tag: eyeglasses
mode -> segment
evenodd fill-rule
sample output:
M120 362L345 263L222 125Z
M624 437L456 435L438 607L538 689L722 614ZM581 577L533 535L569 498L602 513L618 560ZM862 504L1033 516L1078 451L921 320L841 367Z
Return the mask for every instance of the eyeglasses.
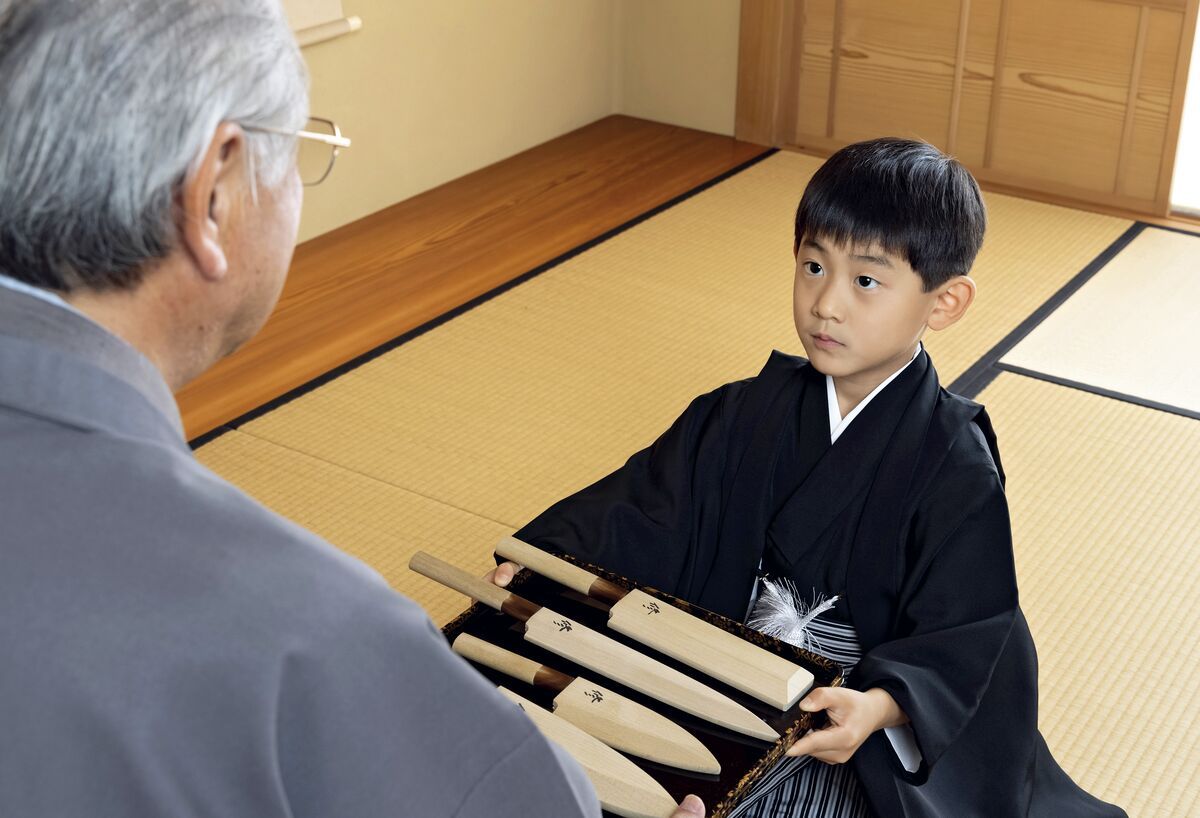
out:
M327 178L332 169L340 150L351 146L351 139L342 136L340 129L332 120L310 117L303 130L294 130L254 125L241 125L246 130L296 137L299 139L297 163L302 183L306 186L316 186Z

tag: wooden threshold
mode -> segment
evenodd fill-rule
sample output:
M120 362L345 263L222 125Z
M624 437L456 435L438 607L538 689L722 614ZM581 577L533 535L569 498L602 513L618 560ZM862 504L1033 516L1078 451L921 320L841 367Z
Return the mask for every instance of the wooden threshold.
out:
M261 332L248 344L177 394L188 439L205 434L335 368L468 302L763 153L767 148L728 137L614 115L298 245L279 304Z

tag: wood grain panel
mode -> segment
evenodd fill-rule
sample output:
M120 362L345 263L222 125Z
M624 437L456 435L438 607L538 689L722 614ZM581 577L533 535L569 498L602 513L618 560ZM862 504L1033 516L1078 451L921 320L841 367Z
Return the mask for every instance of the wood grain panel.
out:
M877 0L785 0L801 10L803 25L795 30L796 112L793 146L825 154L851 142L886 134L919 137L952 152L980 177L1011 188L1165 217L1169 214L1168 194L1199 0L916 0L901 4ZM776 90L787 86L776 76Z
M998 172L1097 192L1110 193L1119 157L1126 100L1131 77L1140 8L1091 0L1010 0L1009 25L1003 70L999 81L1000 99L992 168Z
M737 101L735 112L735 135L738 139L765 144L777 144L791 136L784 131L780 116L783 96L786 90L785 72L790 73L790 36L785 44L785 35L790 34L788 23L794 16L793 3L788 0L744 0L741 7Z
M794 130L796 142L815 137L828 136L830 95L834 42L835 0L807 0L802 5L802 38L796 47L800 56L797 114Z
M953 154L970 167L984 166L991 110L994 72L1000 24L1001 0L971 0L966 33L966 47L962 76L962 89L954 150Z
M829 92L826 119L826 137L834 138L837 127L837 114L838 84L842 75L843 45L845 34L845 9L847 0L834 0L834 14L832 28L832 45Z
M1183 15L1172 11L1150 10L1146 44L1141 64L1140 77L1130 116L1130 142L1118 186L1119 193L1153 200L1158 192L1158 178L1166 147L1165 143L1175 71L1182 31Z
M955 60L952 76L952 84L951 105L949 117L949 130L945 150L952 154L956 152L958 123L960 118L968 37L968 29L971 12L971 0L960 0L960 8L957 33Z
M1158 215L1171 215L1170 194L1182 119L1187 81L1191 59L1196 56L1193 52L1197 28L1197 17L1200 10L1200 0L1187 0L1187 5L1183 18L1170 104L1156 200L1154 208Z
M1189 0L1097 0L1100 2L1105 2L1132 5L1142 8L1160 9L1182 13L1187 8Z
M433 319L761 153L764 147L721 136L615 115L299 245L279 305L258 337L177 394L189 439L237 417L339 365Z
M840 68L836 81L837 118L832 136L847 143L887 135L920 138L942 147L947 146L959 29L960 0L923 0L918 4L880 3L875 0L843 0L845 6Z
M799 87L802 74L801 69L803 58L802 45L805 20L802 5L794 2L785 2L781 23L783 30L780 37L780 100L776 115L776 130L778 138L770 144L786 144L795 140L797 122L799 114Z
M982 168L992 168L995 155L996 135L1000 116L1000 104L1003 97L1001 90L1001 81L1007 56L1006 52L1010 28L1012 0L1000 0L994 56L992 67L990 92L991 96L988 114Z
M1143 5L1139 11L1138 26L1130 79L1127 91L1121 142L1113 186L1114 192L1122 192L1122 181L1127 171L1133 141L1136 109L1142 78L1142 72L1151 19L1151 8Z
M979 182L985 182L998 186L1011 195L1021 195L1046 201L1069 200L1073 207L1084 206L1088 203L1099 205L1098 212L1105 212L1104 206L1134 213L1145 213L1152 204L1151 200L1109 192L1098 192L1095 188L1078 186L987 168L971 169ZM1109 181L1111 187L1111 174Z

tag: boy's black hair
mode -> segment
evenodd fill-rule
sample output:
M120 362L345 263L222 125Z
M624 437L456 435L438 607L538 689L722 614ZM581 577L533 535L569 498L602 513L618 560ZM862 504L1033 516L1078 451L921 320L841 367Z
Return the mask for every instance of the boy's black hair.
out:
M815 174L803 194L795 219L795 247L805 238L823 238L839 245L858 246L875 245L904 259L921 276L926 293L955 276L967 274L982 243L986 225L986 213L978 185L965 166L925 142L895 138L882 138L849 145L832 155Z

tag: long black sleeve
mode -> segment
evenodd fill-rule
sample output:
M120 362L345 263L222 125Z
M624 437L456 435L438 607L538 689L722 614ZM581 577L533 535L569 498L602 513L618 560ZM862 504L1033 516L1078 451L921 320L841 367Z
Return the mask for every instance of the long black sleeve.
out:
M727 466L728 427L747 382L736 382L696 398L676 421L650 446L632 455L622 467L572 496L562 499L516 533L517 537L544 549L568 553L664 591L686 596L701 534L717 528L720 482Z
M975 469L975 474L949 475L942 485L948 486L914 522L914 536L925 540L901 601L896 637L871 649L856 668L853 683L862 690L877 686L889 692L909 718L926 767L934 765L972 718L992 679L994 669L1007 644L1017 612L1017 596L1007 504L997 475ZM975 498L965 506L957 502L959 498Z

